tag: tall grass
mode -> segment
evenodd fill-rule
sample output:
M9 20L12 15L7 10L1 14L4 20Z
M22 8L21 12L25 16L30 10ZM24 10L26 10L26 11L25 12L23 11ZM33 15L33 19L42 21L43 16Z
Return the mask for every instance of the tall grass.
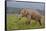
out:
M28 25L24 23L28 21L29 20L25 17L22 18L22 16L20 21L19 18L17 16L13 15L8 15L7 18L7 30L11 30L16 29L14 30L19 29L23 29L21 30L26 29L31 29L40 28L44 28L44 25L42 21L42 26L39 25L39 23L36 23L35 20L31 20L31 24L28 24ZM44 17L43 16L43 18L44 18ZM42 19L41 18L41 20L42 20Z

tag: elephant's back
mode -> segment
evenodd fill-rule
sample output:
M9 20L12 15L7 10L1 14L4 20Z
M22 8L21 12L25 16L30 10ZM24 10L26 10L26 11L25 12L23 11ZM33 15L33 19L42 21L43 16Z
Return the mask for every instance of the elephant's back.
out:
M32 14L36 15L34 14L40 15L40 14L37 10L31 9L27 9L27 10L30 15Z

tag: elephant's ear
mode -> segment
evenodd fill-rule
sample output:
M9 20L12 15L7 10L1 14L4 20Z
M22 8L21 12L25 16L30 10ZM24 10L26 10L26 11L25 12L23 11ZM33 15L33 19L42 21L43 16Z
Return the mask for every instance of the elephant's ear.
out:
M28 16L29 14L28 10L27 12L26 12Z
M28 11L26 11L26 16L28 13Z

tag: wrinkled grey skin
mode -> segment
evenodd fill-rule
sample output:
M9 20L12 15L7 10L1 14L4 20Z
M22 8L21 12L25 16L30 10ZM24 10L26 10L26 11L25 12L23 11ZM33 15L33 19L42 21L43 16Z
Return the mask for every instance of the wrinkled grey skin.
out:
M30 24L31 23L31 19L37 20L36 21L37 23L38 21L41 26L41 20L40 22L41 17L40 13L35 10L27 8L23 8L20 12L20 17L26 17L30 20L27 22L26 23Z

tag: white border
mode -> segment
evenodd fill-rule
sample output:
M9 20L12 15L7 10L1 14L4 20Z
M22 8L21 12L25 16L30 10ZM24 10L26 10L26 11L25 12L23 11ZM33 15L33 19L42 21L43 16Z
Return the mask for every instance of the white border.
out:
M0 0L0 31L4 31L5 29L5 4L4 0Z
M0 0L0 31L5 31L5 0ZM45 29L19 30L18 31L46 31L46 28ZM46 2L45 0L30 0L30 1L32 1L32 2ZM29 0L19 0L19 1L29 1ZM45 13L46 13L46 6L45 6ZM45 21L45 24L46 24L46 21ZM45 15L46 16L46 14ZM46 17L45 17L46 18ZM46 20L46 19L45 20ZM46 26L46 25L45 25Z

